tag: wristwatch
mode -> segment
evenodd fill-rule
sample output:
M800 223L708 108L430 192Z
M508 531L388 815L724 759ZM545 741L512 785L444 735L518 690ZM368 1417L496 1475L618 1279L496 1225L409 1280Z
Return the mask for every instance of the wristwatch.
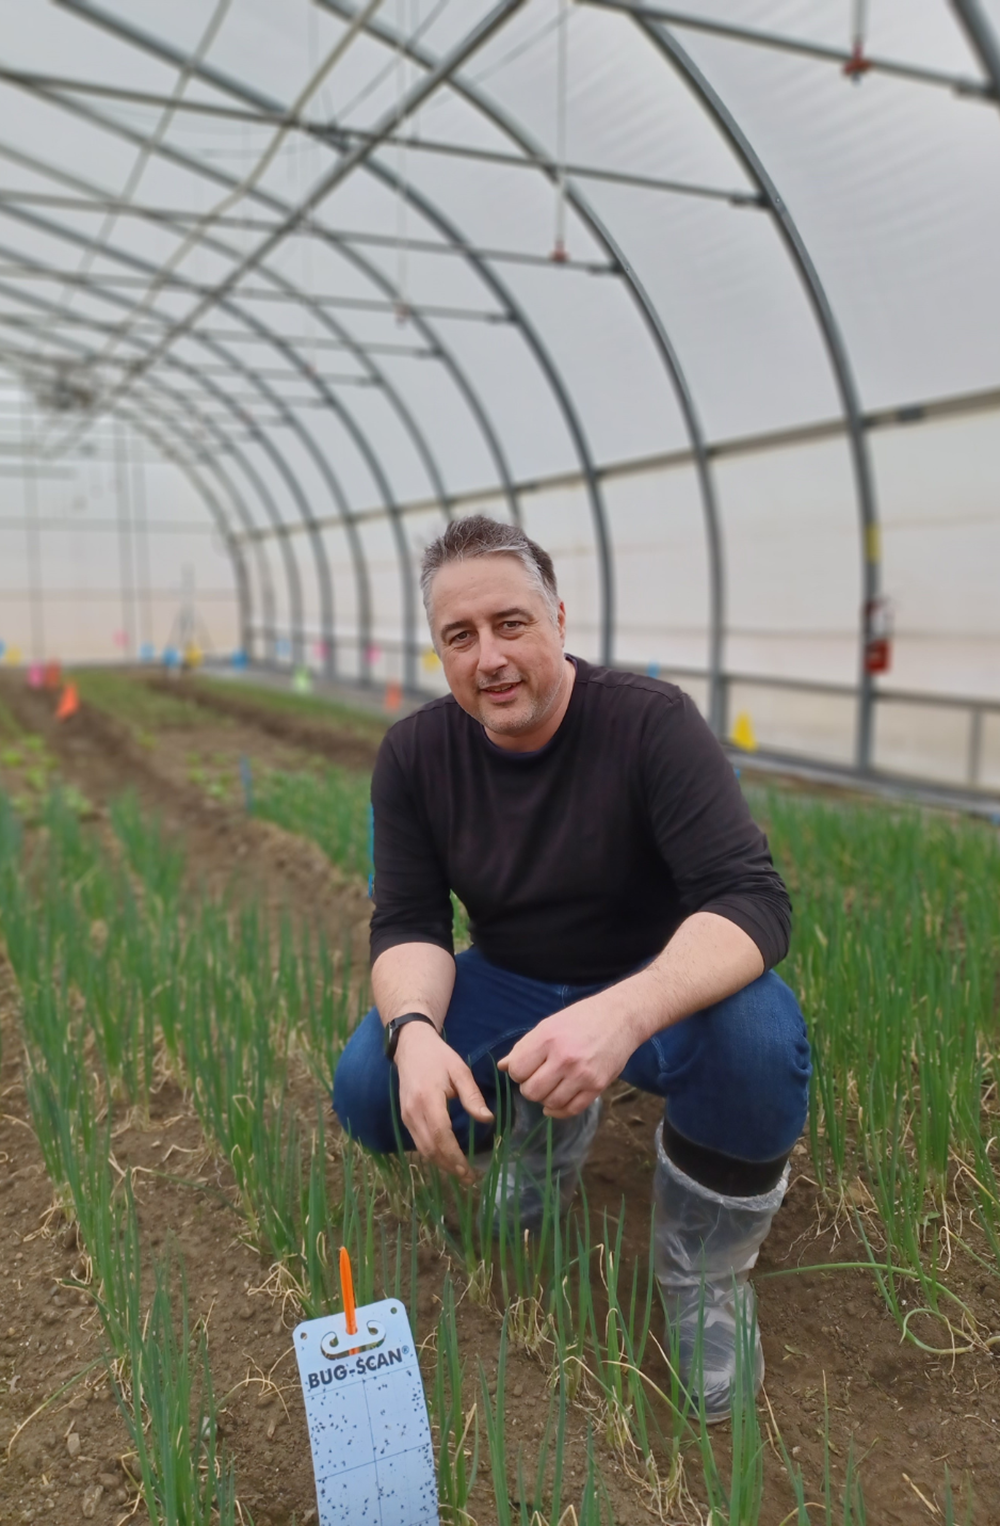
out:
M421 1022L429 1024L437 1030L437 1026L428 1015L418 1012L413 1012L404 1014L389 1021L384 1027L384 1052L386 1057L390 1062L394 1062L400 1031L406 1024L413 1022Z

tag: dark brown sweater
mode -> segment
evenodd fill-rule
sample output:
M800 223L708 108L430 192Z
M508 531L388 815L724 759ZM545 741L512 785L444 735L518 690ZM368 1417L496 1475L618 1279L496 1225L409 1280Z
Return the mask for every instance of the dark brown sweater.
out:
M724 915L754 939L768 969L787 953L791 915L788 893L772 862L765 838L753 821L729 762L689 696L675 686L641 675L600 668L576 659L577 676L567 713L555 737L537 753L517 754L498 748L449 694L393 725L381 745L372 782L376 906L371 923L371 958L401 942L430 942L452 951L452 889L468 909L474 943L487 960L513 972L555 983L586 984L616 980L661 950L684 917L700 909Z

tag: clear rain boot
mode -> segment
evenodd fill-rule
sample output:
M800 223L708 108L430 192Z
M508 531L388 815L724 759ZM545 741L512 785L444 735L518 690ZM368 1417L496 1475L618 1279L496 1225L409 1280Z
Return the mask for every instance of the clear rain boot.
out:
M657 1159L654 1180L655 1271L662 1290L669 1323L668 1340L677 1353L681 1382L696 1401L701 1398L708 1422L729 1418L731 1394L736 1373L736 1344L741 1328L753 1331L754 1393L764 1380L764 1359L755 1317L755 1296L748 1279L788 1185L789 1165L774 1188L758 1196L740 1197L718 1194L687 1176L667 1155L662 1144L662 1123L655 1132Z
M569 1119L546 1119L541 1105L525 1099L516 1085L511 1083L512 1122L499 1146L495 1199L494 1233L498 1232L500 1214L507 1212L509 1226L516 1222L512 1206L517 1202L516 1221L522 1231L537 1232L543 1224L546 1179L549 1162L547 1138L549 1121L552 1126L551 1168L553 1188L558 1192L559 1212L565 1214L575 1193L583 1167L597 1131L601 1110L600 1098L582 1113Z

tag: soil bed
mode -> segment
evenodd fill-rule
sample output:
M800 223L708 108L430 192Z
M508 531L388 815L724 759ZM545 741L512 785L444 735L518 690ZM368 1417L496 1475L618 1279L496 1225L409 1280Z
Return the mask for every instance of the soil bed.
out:
M968 1478L977 1526L1000 1522L1000 1358L974 1352L952 1360L927 1354L901 1340L869 1273L847 1270L769 1277L771 1271L863 1259L864 1251L846 1213L832 1220L800 1145L790 1191L762 1253L756 1279L768 1379L760 1416L773 1449L775 1424L806 1480L807 1499L820 1501L826 1414L835 1484L842 1484L850 1450L860 1462L869 1520L883 1526L943 1520L946 1464L958 1499ZM348 939L356 962L364 961L368 905L364 885L339 875L313 845L245 815L239 780L240 757L261 767L308 768L320 757L370 767L375 741L273 711L199 683L195 719L183 727L161 726L144 746L126 725L87 704L65 726L54 723L52 699L5 675L0 698L23 731L40 736L57 769L101 814L112 797L130 787L185 848L192 877L216 894L232 886L323 930L334 947ZM12 980L0 964L0 1017L3 1039L0 1107L0 1522L79 1519L86 1491L100 1490L93 1520L119 1522L133 1500L122 1465L128 1443L102 1368L100 1331L88 1301L59 1287L79 1261L75 1235L57 1213L26 1112ZM168 1081L155 1096L148 1119L133 1117L115 1142L118 1163L143 1168L137 1191L144 1242L161 1248L173 1235L183 1255L193 1310L207 1318L215 1392L227 1396L224 1437L236 1460L239 1496L259 1526L315 1519L311 1471L286 1314L265 1288L269 1267L243 1239L228 1172L209 1152L183 1095ZM592 1208L616 1218L624 1199L628 1256L646 1256L657 1101L619 1086L612 1089L584 1181ZM548 1403L541 1366L515 1351L508 1370L507 1418L513 1441L541 1432ZM946 1281L993 1331L1000 1328L996 1283L970 1265L952 1265ZM476 1354L496 1351L496 1316L466 1299L459 1322L473 1374ZM421 1250L420 1298L414 1312L420 1339L434 1326L442 1272L439 1252ZM601 1452L619 1526L651 1519L637 1491ZM783 1471L773 1457L765 1466L764 1526L788 1520L794 1504ZM586 1421L574 1419L567 1468L582 1487ZM479 1526L495 1520L484 1480L469 1505ZM35 1409L80 1372L79 1380L22 1429L6 1458L2 1449ZM182 1187L149 1173L174 1171L194 1184ZM720 1460L728 1451L726 1427L712 1435ZM305 1114L314 1105L315 1085L302 1083ZM0 761L0 785L19 785ZM698 1497L696 1455L687 1474Z

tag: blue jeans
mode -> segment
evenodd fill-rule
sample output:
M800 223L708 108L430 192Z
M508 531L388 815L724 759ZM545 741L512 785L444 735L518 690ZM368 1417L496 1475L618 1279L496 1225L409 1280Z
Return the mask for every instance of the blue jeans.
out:
M748 1162L768 1162L787 1154L803 1128L808 1108L810 1053L804 1020L790 988L772 970L732 996L654 1035L634 1052L622 1073L622 1080L665 1099L666 1116L675 1131L705 1149ZM443 1029L446 1040L465 1059L493 1112L498 1106L496 1062L508 1054L518 1039L545 1018L606 987L553 984L530 979L491 965L473 948L456 956L456 982ZM374 1007L354 1031L335 1070L332 1104L343 1127L370 1151L393 1153L399 1141L408 1150L413 1142L398 1121L397 1070L384 1058L382 1022ZM468 1150L470 1119L456 1101L451 1106L452 1123L462 1150ZM489 1142L492 1131L476 1126L476 1149Z

